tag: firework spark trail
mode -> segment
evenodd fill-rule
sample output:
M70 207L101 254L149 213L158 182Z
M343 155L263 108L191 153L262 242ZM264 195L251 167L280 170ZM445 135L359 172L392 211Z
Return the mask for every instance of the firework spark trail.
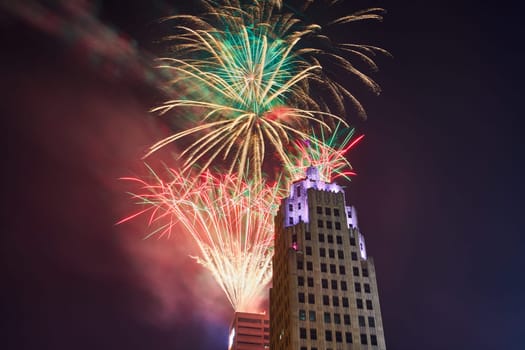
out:
M146 237L170 235L175 226L182 225L198 246L199 253L195 258L199 263L210 271L236 311L253 311L271 277L271 264L273 241L273 216L277 209L277 190L267 186L243 181L239 187L238 178L234 175L215 176L207 172L202 173L197 180L190 180L187 174L168 168L169 181L165 181L152 171L153 178L151 182L136 178L125 178L138 183L141 187L141 192L133 195L139 203L145 205L145 209L121 221L127 221L139 215L149 215L149 224L156 229Z
M330 111L330 104L343 113L345 101L351 101L363 115L363 108L334 72L327 68L331 65L357 78L376 93L380 87L368 76L356 68L347 57L358 58L373 70L378 69L373 59L377 52L387 52L374 46L347 43L331 45L330 50L320 49L328 39L318 24L305 24L293 14L282 11L281 1L251 1L245 4L235 0L212 1L202 0L207 10L204 16L181 15L168 18L178 24L176 34L168 37L174 48L173 57L164 59L160 67L173 71L174 77L170 83L174 90L184 89L187 85L198 87L201 93L194 97L169 100L152 110L164 114L176 108L189 108L198 109L196 125L157 142L151 146L146 156L170 143L191 137L189 144L180 155L184 160L184 172L197 164L204 171L215 163L227 164L228 173L237 172L241 179L247 173L258 183L262 178L262 169L267 147L273 148L283 164L291 162L285 150L287 144L296 139L309 139L308 130L312 127L329 129L333 121L345 122ZM342 17L327 25L338 25L364 20L381 20L382 9L373 8ZM319 94L313 94L310 86L321 86L330 97L330 103Z
M304 177L305 172L308 167L313 166L317 167L322 180L326 182L332 182L333 179L340 177L350 180L350 176L357 175L352 171L352 167L346 156L348 151L364 138L364 134L352 140L356 129L345 128L338 124L331 135L326 135L322 129L318 137L313 129L311 139L299 141L296 142L294 151L290 152L290 163L284 164L291 176L290 180L295 181Z

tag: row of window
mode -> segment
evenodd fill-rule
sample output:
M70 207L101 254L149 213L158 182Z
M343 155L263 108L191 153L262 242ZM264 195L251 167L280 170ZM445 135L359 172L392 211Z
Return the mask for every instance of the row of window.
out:
M340 307L340 300L339 296L333 295L332 298L332 306L336 307ZM298 292L298 299L299 303L305 303L306 299L306 294L303 292ZM330 306L330 295L322 295L323 305ZM362 299L356 297L356 305L357 309L363 309L364 304ZM341 297L341 303L343 307L349 307L349 297ZM315 304L315 294L311 293L307 294L309 304ZM372 300L365 300L366 310L373 310Z
M322 243L326 242L325 241L325 234L319 232L318 237L318 241ZM326 237L328 243L334 243L334 236L331 234L327 234ZM311 239L311 233L309 232L305 232L305 240L310 241ZM336 240L337 244L342 244L342 236L336 235ZM350 237L350 242L351 246L356 246L356 240L354 237ZM295 243L297 240L297 236L295 235L294 234L292 239Z
M335 225L335 229L337 230L341 230L341 223L337 221L336 221L334 226L332 221L326 221L326 228L328 229L332 229ZM317 227L320 228L324 228L324 221L320 219L318 219L317 222Z
M332 332L331 330L325 330L325 340L329 342L334 341L334 337L337 343L343 343L343 332L339 331ZM352 334L351 332L344 332L345 342L349 344L353 343ZM307 328L299 328L299 334L301 339L307 339ZM310 340L317 340L317 329L310 329ZM368 344L368 339L367 335L362 333L360 337L361 344L366 345ZM370 345L377 345L377 336L373 334L370 337ZM306 347L301 347L301 350L306 349ZM317 348L311 348L313 350Z
M334 324L341 324L343 320L344 325L351 325L350 318L350 314L343 314L343 318L341 318L341 314L335 312L333 315L329 312L324 312L323 319L325 324L332 324L332 320ZM316 322L316 312L311 309L308 313L308 320L311 322ZM299 311L299 320L303 321L307 321L307 314L305 310L301 309ZM359 315L358 318L358 322L360 327L366 327L366 320L365 316ZM375 318L371 316L368 316L368 326L371 328L375 328Z
M327 256L327 252L326 248L322 247L320 248L319 249L319 256L321 257L325 257ZM313 251L311 246L305 246L305 254L308 256L312 256ZM330 258L334 258L335 260L335 250L330 248L329 250L328 248L328 257ZM343 250L339 250L338 249L337 254L338 259L344 260L344 252ZM357 252L351 252L351 258L354 262L358 260Z
M328 266L331 274L337 273L337 265L333 264L320 263L320 268L321 272L326 273L328 272ZM297 270L304 270L304 260L297 260ZM344 265L339 265L339 275L346 275L346 269ZM306 267L307 271L313 271L313 263L310 261L306 261ZM358 267L352 267L353 276L360 276ZM362 277L369 277L368 268L362 268Z

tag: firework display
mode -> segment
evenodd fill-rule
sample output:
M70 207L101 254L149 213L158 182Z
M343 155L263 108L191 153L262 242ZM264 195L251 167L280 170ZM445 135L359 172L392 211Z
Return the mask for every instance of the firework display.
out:
M359 114L364 115L362 106L342 82L350 75L377 93L380 89L372 79L353 65L350 60L356 58L373 70L378 69L373 59L376 53L387 53L382 49L367 45L330 42L320 25L306 22L301 15L314 1L302 2L302 8L293 10L283 1L251 0L247 1L227 0L218 1L204 0L203 4L206 10L202 16L178 15L166 19L176 24L175 33L167 38L173 49L171 57L161 59L160 68L170 72L169 88L178 96L151 110L162 115L174 113L180 119L173 134L151 146L145 157L174 141L182 151L178 155L181 165L179 169L168 168L158 175L152 168L148 178L125 178L141 186L133 195L144 208L121 222L148 215L151 232L148 236L169 236L176 231L189 236L198 246L197 262L209 270L226 295L235 311L253 311L271 278L271 264L273 240L273 217L278 207L279 197L285 196L289 184L303 177L307 166L318 167L322 180L329 182L336 177L348 178L355 173L346 157L348 152L363 136L353 138L354 131L341 116L345 116L345 105L352 104ZM369 19L381 20L382 9L374 8L357 12L328 23L328 27ZM280 178L262 174L264 166L270 161Z

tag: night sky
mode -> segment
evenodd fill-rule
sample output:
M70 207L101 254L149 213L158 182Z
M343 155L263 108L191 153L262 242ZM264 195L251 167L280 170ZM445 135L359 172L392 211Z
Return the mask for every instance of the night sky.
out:
M151 68L151 60L162 53L162 45L155 42L167 29L155 20L178 9L191 10L192 2L185 2L183 9L174 2L152 1L63 1L26 2L31 5L21 10L8 1L0 5L1 54L0 59L0 106L4 135L3 197L1 248L1 349L226 349L228 326L232 312L222 294L210 287L210 276L188 256L189 245L180 235L169 240L143 240L145 225L140 220L116 226L116 222L135 209L126 192L132 189L118 177L144 173L141 157L149 145L170 132L167 124L147 111L165 98L157 87L161 76ZM347 1L347 10L380 5L388 10L384 23L358 27L352 38L388 49L394 58L379 58L380 71L374 75L384 90L379 97L358 93L368 112L368 121L351 120L366 137L349 157L358 174L347 190L351 202L357 207L360 226L376 265L387 348L391 350L476 349L525 349L524 250L523 226L524 168L521 138L524 88L523 23L517 7L505 2L484 6L473 1ZM151 158L153 163L171 156L166 150Z

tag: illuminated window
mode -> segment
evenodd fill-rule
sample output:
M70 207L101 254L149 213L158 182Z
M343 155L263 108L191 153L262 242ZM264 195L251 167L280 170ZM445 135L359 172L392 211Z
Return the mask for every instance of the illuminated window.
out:
M367 345L367 338L366 334L360 334L360 336L361 344L366 345Z
M305 310L299 310L299 320L304 321L306 320L306 314Z

